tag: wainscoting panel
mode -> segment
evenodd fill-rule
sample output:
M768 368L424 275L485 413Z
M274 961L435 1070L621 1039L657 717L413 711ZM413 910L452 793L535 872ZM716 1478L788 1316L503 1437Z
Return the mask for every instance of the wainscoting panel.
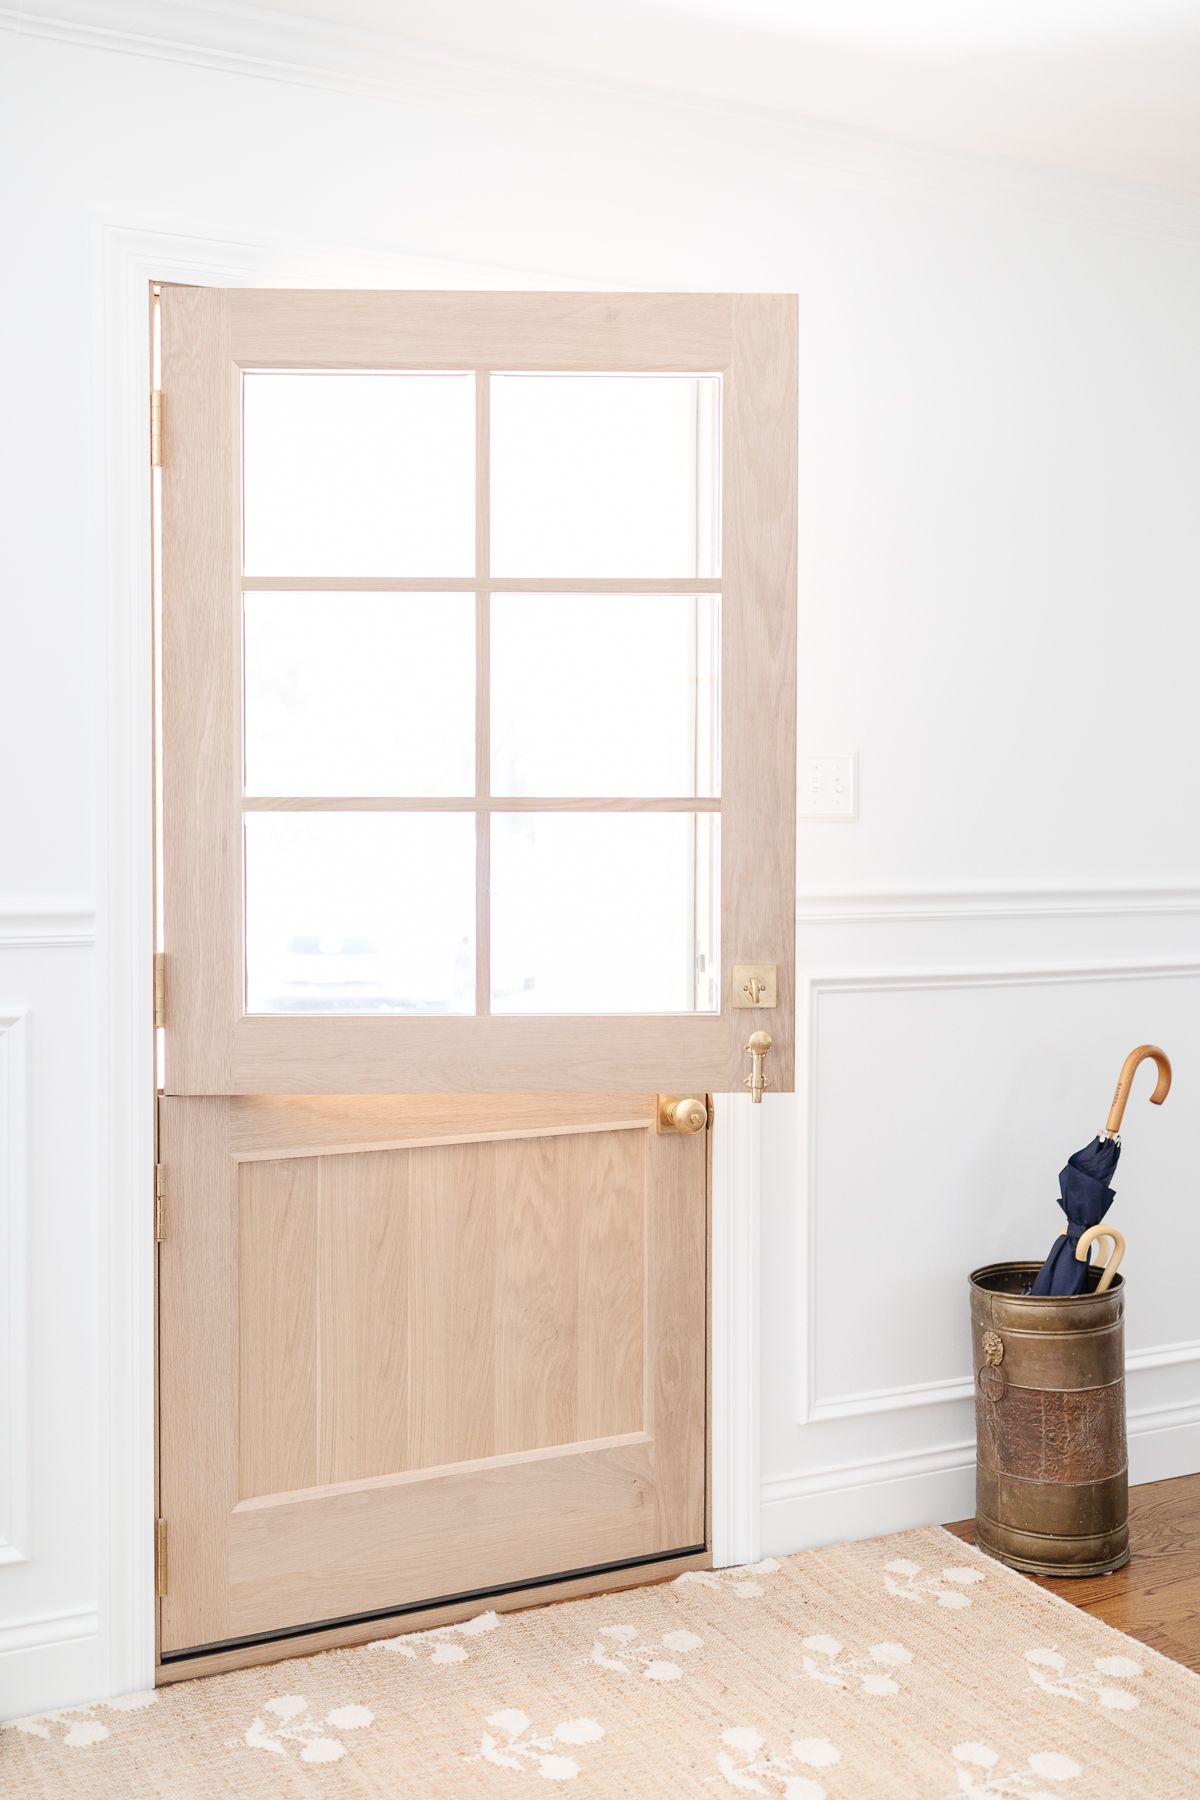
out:
M1154 1081L1143 1070L1126 1111L1112 1220L1125 1231L1131 1478L1145 1481L1200 1468L1200 1359L1194 1282L1200 1238L1200 1181L1192 1148L1195 1080L1200 1069L1200 897L1194 889L1102 889L810 897L800 902L798 1045L806 1047L794 1101L781 1099L765 1118L762 1220L762 1553L968 1515L973 1509L973 1411L966 1274L990 1260L1044 1257L1060 1227L1057 1174L1069 1155L1102 1126L1124 1056L1139 1042L1161 1043L1172 1058L1176 1085L1161 1110L1146 1104Z
M68 901L0 904L0 1717L8 1718L91 1698L102 1691L95 1536L96 1386L95 1282L96 1278L94 1079L94 929L91 908Z
M26 1128L26 1011L0 1005L0 1303L5 1311L0 1327L0 1565L28 1562L29 1417L28 1396L28 1202Z

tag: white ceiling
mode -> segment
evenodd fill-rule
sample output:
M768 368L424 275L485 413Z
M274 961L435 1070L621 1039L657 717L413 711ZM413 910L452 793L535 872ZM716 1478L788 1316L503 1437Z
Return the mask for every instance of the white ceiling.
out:
M502 64L743 106L961 154L1014 159L1080 175L1200 195L1200 0L287 0L273 7L237 0L26 0L14 10L0 0L0 14L23 21L18 29L76 30L117 47L120 39L148 54L177 47L277 59L280 65L346 67L348 60L398 67L419 45L460 52L488 79L487 64Z
M1200 0L289 0L291 16L453 47L476 55L761 108L960 153L1015 159L1105 179L1200 193ZM208 5L231 11L230 0L206 0Z

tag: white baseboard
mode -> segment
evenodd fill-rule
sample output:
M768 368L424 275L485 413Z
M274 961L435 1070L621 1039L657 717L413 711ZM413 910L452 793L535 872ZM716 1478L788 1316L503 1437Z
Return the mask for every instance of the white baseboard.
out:
M761 1483L761 1555L781 1555L836 1542L857 1540L972 1517L975 1509L975 1464L973 1439L918 1452L770 1478ZM1128 1419L1130 1483L1136 1485L1200 1472L1200 1402L1191 1401L1132 1412Z
M11 1720L70 1706L90 1704L102 1691L106 1672L102 1659L96 1607L19 1621L0 1628L0 1719Z

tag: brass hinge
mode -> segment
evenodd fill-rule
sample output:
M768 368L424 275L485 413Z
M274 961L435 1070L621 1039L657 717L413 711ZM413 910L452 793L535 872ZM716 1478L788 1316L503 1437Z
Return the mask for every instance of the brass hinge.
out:
M165 1223L166 1177L164 1164L157 1164L155 1174L155 1241L159 1243L165 1241L166 1234Z
M155 1557L156 1583L156 1592L158 1597L165 1597L168 1592L167 1535L167 1521L160 1517L156 1522Z
M162 389L153 389L151 395L151 420L150 425L151 467L159 467L162 463Z
M156 953L154 959L154 1025L156 1029L165 1026L166 996L166 958L164 953Z

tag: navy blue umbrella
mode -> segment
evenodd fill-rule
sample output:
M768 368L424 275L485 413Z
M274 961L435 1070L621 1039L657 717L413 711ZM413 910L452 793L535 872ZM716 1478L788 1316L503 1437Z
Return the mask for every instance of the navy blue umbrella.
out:
M1116 1194L1109 1183L1120 1156L1120 1139L1097 1136L1093 1141L1070 1157L1060 1174L1060 1204L1067 1218L1066 1232L1057 1238L1031 1289L1032 1295L1064 1296L1083 1293L1086 1283L1087 1262L1076 1260L1076 1251L1081 1234L1104 1218Z
M1055 1242L1030 1291L1035 1296L1072 1296L1086 1291L1087 1263L1076 1259L1076 1250L1082 1233L1103 1220L1116 1194L1109 1184L1120 1155L1119 1131L1135 1068L1149 1057L1157 1064L1158 1080L1150 1101L1160 1106L1171 1086L1171 1066L1164 1052L1152 1045L1143 1045L1130 1054L1123 1067L1104 1133L1070 1157L1060 1176L1060 1204L1067 1218L1066 1230Z

